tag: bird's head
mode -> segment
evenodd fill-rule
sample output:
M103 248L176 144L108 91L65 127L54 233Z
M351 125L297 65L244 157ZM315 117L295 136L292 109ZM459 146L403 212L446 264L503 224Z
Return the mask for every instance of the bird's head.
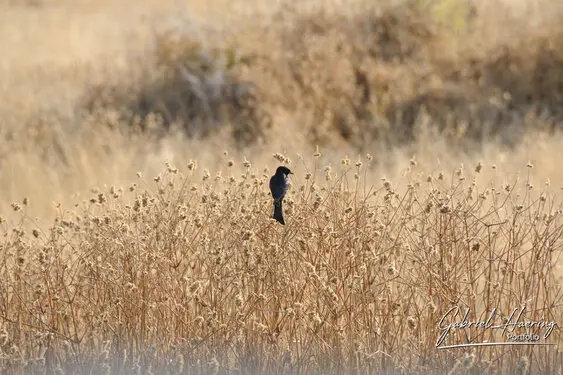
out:
M290 171L290 169L284 166L277 167L276 174L284 174L286 176L290 174L294 174Z

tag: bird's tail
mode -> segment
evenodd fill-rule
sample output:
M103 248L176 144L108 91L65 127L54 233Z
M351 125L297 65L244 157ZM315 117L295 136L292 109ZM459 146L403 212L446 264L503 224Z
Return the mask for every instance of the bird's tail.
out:
M283 225L285 225L282 209L282 200L276 200L278 201L274 201L274 211L273 218Z

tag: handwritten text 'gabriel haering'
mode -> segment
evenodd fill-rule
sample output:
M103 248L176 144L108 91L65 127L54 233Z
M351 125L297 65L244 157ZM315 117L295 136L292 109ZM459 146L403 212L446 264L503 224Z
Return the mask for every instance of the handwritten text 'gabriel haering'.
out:
M530 329L536 327L540 329L546 329L543 336L544 340L548 338L557 324L553 321L549 322L543 321L521 321L522 315L525 309L524 305L515 318L518 309L514 309L506 321L500 324L494 324L494 320L497 308L493 308L487 320L481 321L468 321L467 318L470 312L469 308L466 310L462 320L449 324L445 323L447 318L454 318L460 315L460 308L455 306L445 313L439 324L441 332L436 345L438 347L443 343L452 329L468 329L472 327L486 329L502 329L502 333L513 333L516 328L525 328Z

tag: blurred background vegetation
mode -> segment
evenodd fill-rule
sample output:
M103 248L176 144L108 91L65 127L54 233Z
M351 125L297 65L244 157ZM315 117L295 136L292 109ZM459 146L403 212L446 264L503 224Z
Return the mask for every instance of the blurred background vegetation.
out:
M175 124L190 137L210 137L218 127L230 127L233 143L242 148L254 142L267 142L270 128L285 125L275 116L278 110L295 117L310 144L326 145L336 141L343 141L362 150L381 140L388 146L413 140L420 129L422 115L444 136L465 146L499 135L506 142L517 141L510 138L532 126L544 127L551 131L561 122L563 79L563 29L559 22L529 31L523 35L511 24L503 22L502 27L514 28L514 35L483 44L477 5L470 1L446 1L430 2L412 0L380 5L360 2L361 10L344 12L339 8L318 7L307 11L292 5L285 5L269 19L244 28L216 41L179 28L155 34L153 49L140 68L145 72L132 82L113 84L105 82L86 93L85 106L89 111L115 109L125 124L134 124L152 114L160 119L158 127L166 132Z
M390 175L397 159L415 155L434 164L437 155L459 162L462 154L473 160L492 149L521 155L522 160L536 157L524 145L538 144L538 133L546 139L556 138L563 120L563 46L562 5L556 0L483 1L475 0L304 1L267 4L252 0L196 2L153 1L133 2L39 0L27 2L1 1L0 39L5 55L0 68L0 174L0 191L5 198L0 210L24 195L35 196L37 213L49 212L56 202L74 202L76 194L96 185L129 181L136 171L155 173L162 168L162 161L196 157L211 168L221 161L219 150L228 149L237 157L270 155L274 151L299 153L321 148L350 154L370 152L379 156L373 166Z

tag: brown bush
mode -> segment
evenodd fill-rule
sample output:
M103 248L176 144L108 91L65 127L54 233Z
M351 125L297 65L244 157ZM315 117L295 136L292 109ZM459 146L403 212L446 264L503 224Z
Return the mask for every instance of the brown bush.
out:
M229 125L235 144L244 145L260 139L264 140L265 130L271 125L271 118L260 106L258 89L253 83L241 81L232 71L239 64L248 64L248 57L237 55L238 51L231 49L208 48L191 36L179 35L171 30L157 36L155 55L151 57L151 63L141 65L142 72L137 81L111 86L102 85L92 88L84 99L83 104L89 113L93 113L107 109L117 109L120 114L119 122L133 126L139 126L142 131L147 131L146 117L150 116L158 118L158 127L162 135L173 126L184 130L188 137L205 137L216 133L219 128Z

